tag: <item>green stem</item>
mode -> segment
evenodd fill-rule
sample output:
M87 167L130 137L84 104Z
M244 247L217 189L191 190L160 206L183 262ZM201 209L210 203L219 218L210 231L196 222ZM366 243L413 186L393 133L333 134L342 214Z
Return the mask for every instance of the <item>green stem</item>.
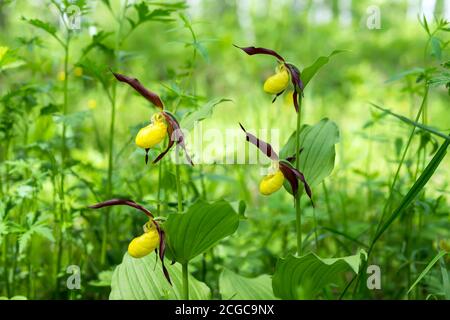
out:
M7 297L10 297L11 291L9 280L8 255L8 234L5 234L3 238L2 257L4 270L5 292ZM4 195L9 196L9 165L5 162L5 190ZM7 139L5 144L4 161L7 162L9 158L9 151L10 141L11 140Z
M183 287L183 299L185 300L189 300L189 291L188 268L188 262L182 264L182 269Z
M3 259L4 271L5 291L7 297L9 298L10 296L10 286L8 272L8 258L7 254L8 244L8 237L6 234L3 239Z
M363 264L360 270L365 270L372 253L374 246L380 235L380 231L381 229L387 213L390 209L391 202L393 198L394 190L396 184L399 177L400 171L404 163L407 154L413 139L416 128L417 127L413 127L409 136L408 141L403 152L395 174L392 182L389 189L389 195L383 209L382 215L379 221L374 235L368 250L366 259ZM429 87L426 84L424 95L419 109L414 122L418 122L428 98ZM358 288L360 292L365 289L363 284L361 284L361 280L363 273L360 273L357 279L354 292L355 297Z
M178 213L182 213L183 211L183 197L182 193L180 175L179 164L175 164L176 172L176 181L177 195L178 209Z
M329 218L330 225L334 226L335 224L334 219L332 213L331 205L329 195L328 189L324 180L322 184L323 188L324 194L327 211Z
M110 121L109 144L108 172L107 185L107 198L111 198L113 193L112 181L113 165L114 141L115 114L116 109L115 96L114 92L113 97L111 104L111 117ZM105 213L105 220L103 226L102 240L101 253L101 259L100 263L103 267L106 261L106 255L108 239L109 232L110 226L110 208ZM115 92L115 89L112 91Z
M200 164L199 166L200 180L202 191L202 195L204 200L207 200L207 193L205 179L204 169L202 165Z
M382 216L378 224L375 234L377 234L384 220L386 213L389 211L394 192L394 188L396 184L399 177L400 171L402 167L406 157L408 151L415 133L416 127L413 127L409 136L408 141L404 150L392 182L389 189L389 196L384 206ZM418 112L415 119L415 123L419 120L428 97L428 93L429 89L428 86L425 86L425 93ZM369 254L372 249L372 245L369 252Z
M180 215L183 211L183 199L181 187L179 164L175 164L176 172L176 180L177 194L178 208L178 212ZM188 272L188 262L186 262L182 264L183 289L183 299L188 300L189 300L189 293Z
M113 185L112 181L114 164L114 152L115 130L116 106L116 82L113 82L112 87L112 95L110 99L111 105L111 112L109 134L109 139L108 143L109 147L108 167L107 186L107 197L111 198L113 194ZM106 255L108 239L110 227L110 209L109 207L105 213L105 218L103 226L102 238L101 253L100 264L104 267L106 260ZM116 35L114 52L115 54L114 65L117 69L120 61L118 51L120 47L121 41L120 37L121 37L123 25L127 8L127 1L125 1L122 10L121 18L119 20L119 26L118 31Z
M302 226L301 207L300 203L301 199L301 193L299 189L295 197L296 221L297 243L297 255L300 256L302 255ZM299 166L300 162L299 159L300 139L301 117L301 112L302 98L300 95L299 100L299 109L297 113L296 137L296 159L295 161L297 170L299 170Z
M65 120L62 123L61 152L60 184L59 191L59 214L58 221L56 221L58 228L57 251L55 271L55 290L56 298L59 298L59 286L58 275L61 268L63 251L63 237L62 226L64 225L65 217L65 172L65 165L67 154L67 136L66 138L67 128ZM65 45L64 46L64 73L63 96L63 117L67 116L68 108L68 80L69 76L68 71L70 36L70 31L68 31Z
M158 164L158 182L157 201L157 215L160 216L161 214L161 191L162 173L162 162L161 160Z

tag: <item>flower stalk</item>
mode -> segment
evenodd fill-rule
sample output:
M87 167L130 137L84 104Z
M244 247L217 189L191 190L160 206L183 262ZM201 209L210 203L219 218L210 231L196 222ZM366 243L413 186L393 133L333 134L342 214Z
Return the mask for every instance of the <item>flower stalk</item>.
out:
M189 276L188 269L188 262L182 264L182 270L183 288L183 299L185 300L189 300L189 285L188 274Z
M108 147L109 149L107 182L106 191L108 198L111 198L113 194L113 185L112 181L114 164L114 151L115 131L116 107L116 94L117 90L116 83L112 83L112 92L110 100L111 108L109 135ZM115 67L118 67L120 61L118 52L120 48L122 31L123 29L123 22L126 17L126 12L128 4L128 0L125 0L122 9L120 18L118 20L119 25L115 40L114 53L114 63ZM106 255L110 224L110 208L108 208L106 212L103 226L100 264L104 265L106 261Z
M301 203L301 192L299 191L295 196L295 201L296 221L297 243L297 255L300 257L302 254L302 226ZM300 163L299 159L300 149L300 140L301 118L301 113L302 97L300 97L299 102L299 109L297 113L296 132L296 155L295 166L297 170L300 170Z

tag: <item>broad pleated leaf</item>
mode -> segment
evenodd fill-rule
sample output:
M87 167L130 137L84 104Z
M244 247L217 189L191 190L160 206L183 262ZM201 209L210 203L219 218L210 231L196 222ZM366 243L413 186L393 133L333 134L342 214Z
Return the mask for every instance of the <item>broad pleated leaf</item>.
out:
M278 261L273 279L273 288L275 296L284 299L311 299L316 297L318 293L328 285L332 283L337 284L344 282L344 273L349 272L357 274L362 261L366 256L365 250L362 250L355 255L339 258L322 259L313 253L309 253L301 257L296 257L292 255Z
M300 161L300 170L304 175L309 186L313 187L322 182L324 178L328 176L332 171L334 167L335 155L335 145L338 141L339 137L339 131L337 125L333 122L325 118L314 126L304 125L300 132L300 146L303 150L299 157ZM295 149L295 139L296 131L291 136L286 144L280 152L280 156L283 160L296 154Z
M163 226L166 233L166 239L170 254L175 260L181 263L187 262L210 248L227 236L235 232L238 226L240 216L236 213L228 202L221 200L210 204L203 201L199 201L192 205L185 214L171 214Z
M171 300L182 299L182 273L180 264L171 265L167 262L166 264L172 280L173 286L169 284L164 276L159 259L157 260L154 253L139 259L133 258L126 253L121 264L116 267L112 277L110 300L154 300L169 299ZM189 289L190 299L197 300L210 299L210 290L207 285L195 279L193 276L189 275Z
M223 300L271 300L276 299L273 293L272 284L272 278L268 275L263 275L253 278L249 278L241 276L227 269L224 269L221 274L219 280L219 286L221 295Z

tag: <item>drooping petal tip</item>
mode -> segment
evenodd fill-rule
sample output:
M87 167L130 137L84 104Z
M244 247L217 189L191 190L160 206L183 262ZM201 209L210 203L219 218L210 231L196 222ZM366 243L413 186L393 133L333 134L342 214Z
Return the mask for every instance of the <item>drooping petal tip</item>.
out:
M312 197L312 193L311 189L304 176L300 171L295 168L288 162L284 161L280 161L280 169L283 173L285 177L289 182L292 188L293 194L295 196L296 196L298 189L298 180L299 180L303 183L304 189L306 193L310 199L312 205L314 208L314 203Z
M149 210L142 206L131 200L125 199L113 199L102 202L89 206L89 208L93 209L97 209L105 207L121 205L124 205L132 207L141 211L147 215L148 217L153 218L153 215Z
M112 72L115 78L119 81L127 83L129 85L145 98L157 107L161 109L161 110L165 108L162 101L159 96L155 93L147 89L140 83L138 79L126 76L122 74Z
M186 159L191 166L195 166L193 162L187 151L184 139L184 135L178 122L174 116L170 112L163 111L162 113L166 119L168 124L169 143L167 147L152 163L156 163L164 157L173 145L175 143L183 149L185 154Z
M248 54L249 55L261 54L270 55L276 57L279 61L283 62L285 61L283 57L273 50L261 47L256 47L252 46L248 47L241 47L234 44L232 45L242 50Z
M275 152L270 144L263 141L258 138L252 134L246 131L242 124L240 122L239 124L241 128L245 133L246 135L246 141L247 141L254 145L268 157L273 160L275 160L275 161L279 159L278 154Z

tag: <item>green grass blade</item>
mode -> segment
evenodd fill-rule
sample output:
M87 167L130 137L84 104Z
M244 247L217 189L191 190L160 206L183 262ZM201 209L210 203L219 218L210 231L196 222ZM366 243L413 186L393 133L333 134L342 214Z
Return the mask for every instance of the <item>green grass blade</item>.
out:
M366 248L368 248L368 245L349 235L344 232L328 227L322 227L320 228L336 235L339 235L357 244Z
M440 258L447 254L447 252L443 251L441 251L434 257L422 272L413 284L409 289L407 293L408 295L415 287L425 276Z
M372 106L384 112L397 118L403 122L407 124L412 125L430 133L440 137L447 140L450 140L450 136L443 133L434 128L428 126L417 122L410 119L404 116L396 114L389 110L381 107L373 103L371 103Z
M445 156L447 151L447 147L450 145L450 140L446 140L439 149L420 176L409 191L403 198L400 204L394 211L389 218L383 225L376 234L372 242L371 247L372 249L376 242L381 236L389 227L400 214L408 207L418 194L425 186L438 167Z
M448 273L444 259L441 259L440 261L440 265L442 277L444 292L445 298L446 300L450 300L450 283Z

